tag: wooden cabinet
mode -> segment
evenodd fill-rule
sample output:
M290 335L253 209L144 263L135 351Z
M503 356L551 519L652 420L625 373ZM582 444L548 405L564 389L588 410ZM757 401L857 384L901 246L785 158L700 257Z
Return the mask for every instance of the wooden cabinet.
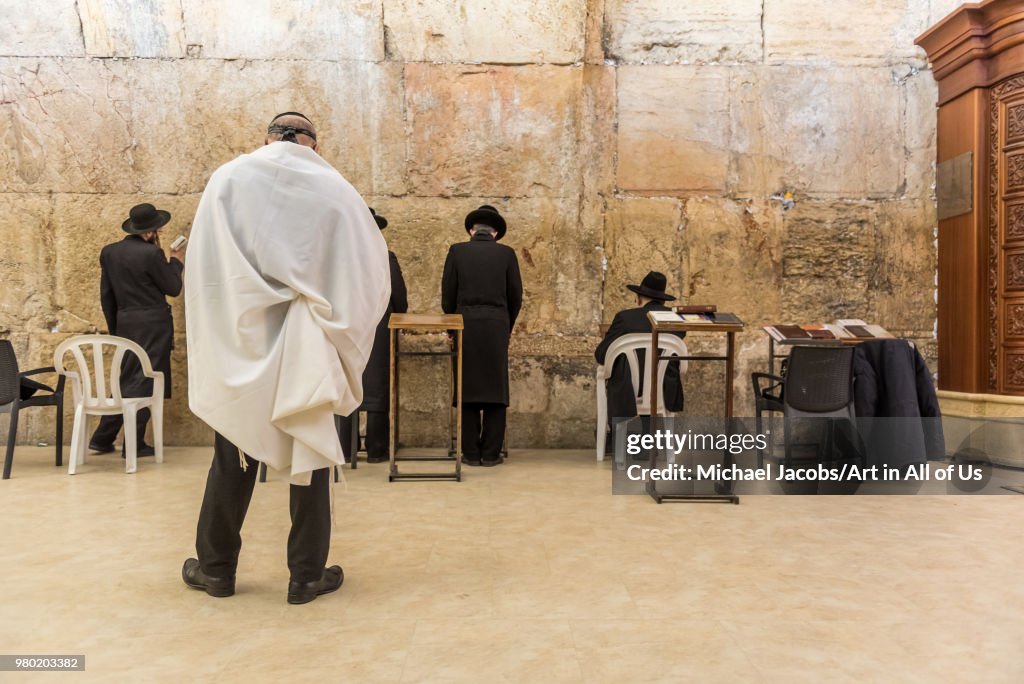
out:
M939 377L939 389L963 392L1024 395L1024 0L992 0L964 5L916 40L927 51L939 89L937 138Z

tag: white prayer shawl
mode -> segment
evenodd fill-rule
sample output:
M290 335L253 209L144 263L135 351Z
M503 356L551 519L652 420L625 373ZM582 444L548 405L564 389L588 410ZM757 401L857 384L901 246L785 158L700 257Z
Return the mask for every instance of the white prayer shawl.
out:
M353 187L312 149L290 142L274 142L221 166L212 176L202 196L191 231L185 275L185 294L190 410L249 456L279 470L289 469L293 484L308 484L313 470L345 463L332 416L351 414L362 402L361 376L372 349L375 328L383 315L391 294L387 246L364 201Z

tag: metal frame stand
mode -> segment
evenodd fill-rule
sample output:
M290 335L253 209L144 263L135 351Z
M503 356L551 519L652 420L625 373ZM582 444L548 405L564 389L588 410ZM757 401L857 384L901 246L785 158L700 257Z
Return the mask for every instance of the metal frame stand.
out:
M650 384L650 405L652 409L651 428L656 430L659 386L657 381L659 362L663 360L712 361L725 361L724 391L725 407L725 419L731 419L733 414L733 385L735 350L735 335L744 328L744 323L734 323L660 322L648 312L652 333L651 354L654 358L649 362ZM664 356L659 353L658 340L660 332L710 332L727 334L726 355L689 355L685 357ZM739 496L733 493L730 483L715 483L716 494L665 494L658 492L654 480L649 480L645 488L647 493L659 504L666 502L699 502L739 504ZM731 455L726 450L724 459L726 467L732 463ZM652 449L650 458L652 467L656 459Z
M389 321L389 333L391 337L390 354L390 402L389 427L390 431L389 448L389 482L404 480L448 480L461 481L462 454L461 443L462 375L462 350L463 320L461 314L432 315L412 314L393 314ZM397 456L397 452L400 430L400 373L399 360L400 356L424 356L447 357L454 366L455 376L458 380L455 389L456 404L453 411L449 411L449 421L450 437L454 446L455 472L400 473L397 462L438 461L451 461L451 454L444 456L412 455ZM446 333L455 330L456 338L455 350L440 351L404 352L399 348L402 331Z

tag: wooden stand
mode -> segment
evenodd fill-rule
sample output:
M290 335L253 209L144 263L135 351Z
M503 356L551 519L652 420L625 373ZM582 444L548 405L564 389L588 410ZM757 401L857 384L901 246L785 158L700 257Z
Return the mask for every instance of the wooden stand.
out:
M463 317L459 314L392 314L389 320L390 348L390 408L389 431L389 481L406 480L450 480L461 481L462 351ZM398 360L400 356L445 356L453 361L457 380L455 390L456 400L454 420L450 420L450 429L454 443L455 470L450 473L399 473L397 461L450 461L450 456L428 456L406 455L399 458L396 454L399 436L399 402L400 381ZM401 332L438 333L447 333L454 330L456 334L456 349L446 351L404 352L400 350Z
M657 352L658 348L659 335L663 333L685 332L690 333L694 332L726 334L726 355L690 355L679 359L690 361L725 361L724 383L725 417L727 421L733 417L733 386L735 359L735 335L744 329L743 322L727 323L672 321L659 321L651 312L647 315L651 325L653 359L649 362L648 369L650 376L650 404L652 412L651 425L653 430L657 417L658 396L660 389L657 384L659 361L680 358L672 356L662 356ZM647 482L647 493L659 504L665 501L739 503L739 497L731 492L729 486L722 487L716 485L716 494L663 494L658 492L655 484L653 480ZM727 460L732 458L726 453Z

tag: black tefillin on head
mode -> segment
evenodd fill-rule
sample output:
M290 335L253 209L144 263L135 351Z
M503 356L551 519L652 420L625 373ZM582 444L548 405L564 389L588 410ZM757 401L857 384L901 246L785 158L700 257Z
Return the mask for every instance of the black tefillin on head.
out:
M300 117L309 121L308 117L298 112L287 112L276 115L272 120L267 131L268 135L273 134L280 134L282 141L297 143L296 135L301 134L305 135L316 141L316 133L309 129L292 125L275 124L274 122L283 117L288 116L295 116Z

